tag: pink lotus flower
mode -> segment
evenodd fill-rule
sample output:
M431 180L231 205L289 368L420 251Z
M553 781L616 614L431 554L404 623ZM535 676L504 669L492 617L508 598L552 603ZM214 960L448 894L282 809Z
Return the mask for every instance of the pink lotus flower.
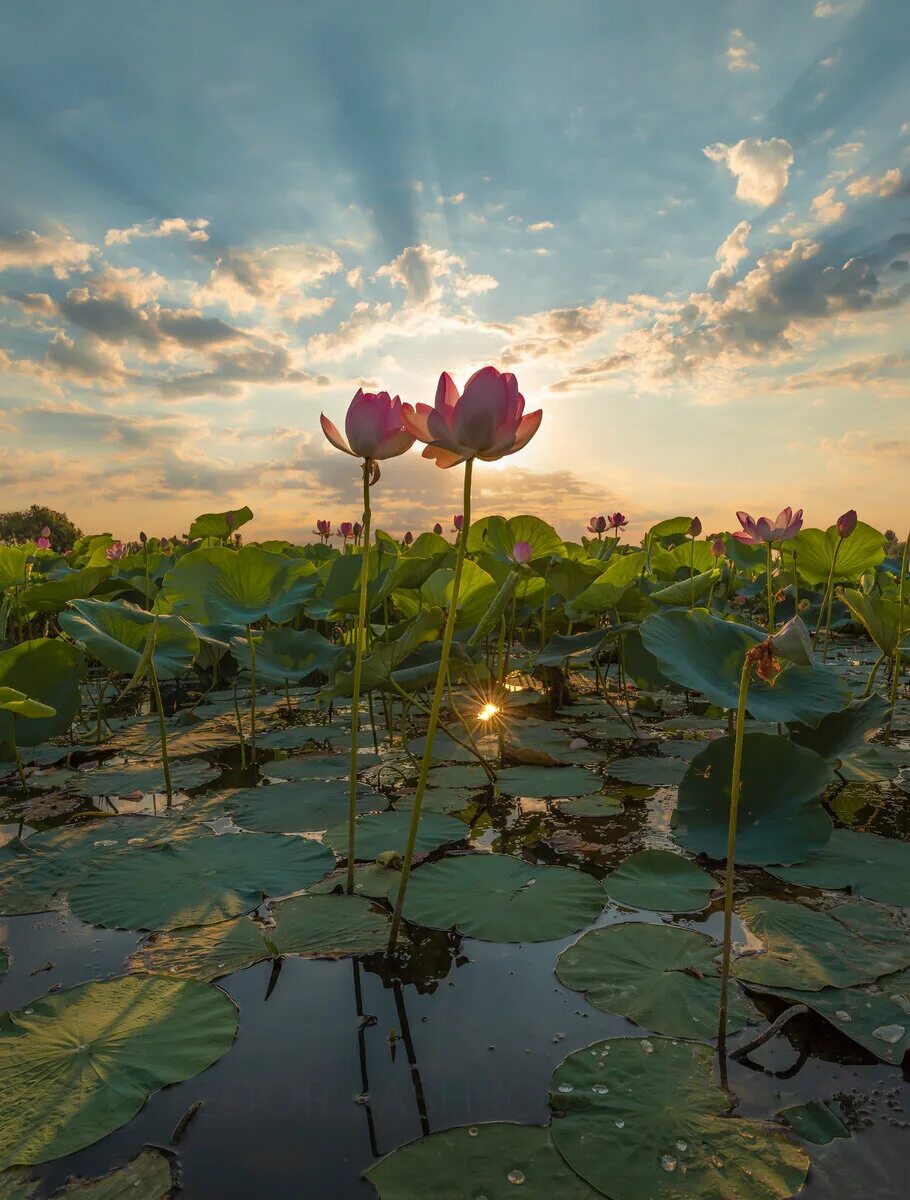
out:
M36 548L43 550L48 550L51 546L49 539L45 536L41 536L36 539Z
M700 535L702 531L702 524L699 518L696 515L691 521L688 530L688 536L694 539Z
M620 512L617 512L609 516L608 520L610 529L618 530L626 527L629 523L628 519Z
M519 541L514 544L512 551L511 558L513 562L520 566L528 565L532 560L533 556L533 549L530 543L526 541Z
M587 531L600 537L607 530L607 519L602 515L600 516L592 516L587 527Z
M715 558L720 558L725 556L726 550L724 539L718 538L712 542L711 550L712 554Z
M443 529L442 524L438 522L434 524L433 533L437 535L442 535Z
M128 546L118 540L113 543L111 547L107 548L106 553L106 558L111 562L120 561L128 552Z
M837 532L840 538L845 538L850 536L854 531L856 527L858 518L855 510L848 510L837 519L836 526Z
M345 453L368 460L383 460L401 455L411 447L415 439L402 422L403 406L398 396L391 398L388 392L366 393L360 388L350 403L345 420L346 441L334 424L322 413L320 419L325 436L333 446Z
M736 514L742 526L742 530L734 532L732 536L741 543L755 547L771 543L784 541L795 537L802 527L802 519L803 510L799 509L794 513L789 506L780 512L773 523L769 517L761 517L756 521L747 513L740 511Z
M453 527L452 532L459 532L462 530L464 522L464 518L463 514L456 514L453 518Z
M312 531L326 542L331 535L332 530L331 521L323 519L316 521L316 528Z
M344 542L354 537L354 530L353 523L345 521L346 522L341 522L337 531L337 536L341 537Z
M51 534L50 526L44 525L40 533L40 537L44 539L49 539Z
M445 372L441 373L433 407L420 403L414 408L407 404L402 405L402 419L409 432L427 445L422 456L435 460L438 467L448 468L477 457L485 461L496 461L521 449L537 431L542 418L542 409L524 416L524 398L519 391L516 377L490 366L482 369L470 377L461 396L451 377Z
M414 534L410 531L408 531L404 534L403 543L406 547L410 547L414 541Z

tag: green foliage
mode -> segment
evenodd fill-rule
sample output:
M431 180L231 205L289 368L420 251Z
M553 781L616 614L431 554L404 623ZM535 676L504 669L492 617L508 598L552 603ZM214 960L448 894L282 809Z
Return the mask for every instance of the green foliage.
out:
M63 513L34 503L27 509L0 514L0 541L17 542L34 542L41 536L44 526L50 530L49 540L53 549L60 551L71 548L82 536L81 530Z

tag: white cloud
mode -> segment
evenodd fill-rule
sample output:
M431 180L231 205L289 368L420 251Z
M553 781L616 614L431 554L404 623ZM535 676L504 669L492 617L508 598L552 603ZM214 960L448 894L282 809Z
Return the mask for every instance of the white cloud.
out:
M750 56L755 49L755 43L746 38L743 32L737 28L731 31L729 43L725 56L727 63L727 69L732 72L739 72L744 71L748 72L757 71L759 67Z
M751 231L751 224L747 221L740 221L718 248L715 256L719 266L709 279L708 288L713 289L730 281L735 272L737 266L749 253L747 242L748 237Z
M438 195L436 199L438 204L443 204L448 203L454 205L461 204L465 198L465 193L461 191L447 197L443 195Z
M828 0L818 0L813 11L813 17L823 19L834 15L842 9L843 5L834 4Z
M335 251L326 247L304 243L298 243L251 250L230 250L217 261L207 284L197 289L193 298L196 303L225 303L232 313L249 312L258 306L273 310L287 310L289 315L300 308L302 291L319 283L342 269L342 261Z
M74 271L85 271L89 269L90 259L98 252L91 244L79 242L67 233L42 235L32 230L24 230L0 237L0 271L13 269L36 270L51 268L56 278L65 279Z
M841 220L846 211L846 204L842 201L835 201L836 188L832 187L812 199L811 206L814 215L823 225L832 224Z
M851 159L864 150L864 143L857 141L844 143L829 150L829 156L840 159Z
M547 219L527 225L527 232L538 232L555 228L555 224Z
M847 193L854 197L877 196L881 198L886 198L895 194L901 187L903 180L901 170L897 168L892 168L877 178L867 175L860 178L847 185Z
M153 221L135 224L127 228L108 230L105 236L105 245L124 245L135 239L162 238L177 234L195 242L206 242L209 238L207 230L209 223L207 219L199 218L190 220L180 217L162 219L157 224Z
M462 297L484 293L498 287L498 279L488 274L468 274L455 277L454 289L457 296Z
M749 137L731 146L720 142L704 148L703 153L710 159L727 167L737 180L736 194L739 199L766 208L779 200L787 186L789 178L789 169L794 160L793 150L789 142L780 138L763 139Z

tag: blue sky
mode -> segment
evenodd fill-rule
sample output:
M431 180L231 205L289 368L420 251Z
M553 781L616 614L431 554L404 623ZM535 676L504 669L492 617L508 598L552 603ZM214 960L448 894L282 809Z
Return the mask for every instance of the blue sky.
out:
M337 421L360 384L430 402L440 369L460 380L487 361L516 372L529 408L544 407L543 429L521 456L477 471L480 511L537 511L574 536L592 513L626 511L635 533L660 516L699 512L707 528L729 527L735 511L805 506L809 523L826 524L849 506L880 527L910 523L907 307L910 291L910 100L904 51L910 18L903 0L590 3L534 0L234 4L197 0L149 5L35 2L6 13L0 55L0 352L0 508L40 501L64 508L87 530L177 532L198 512L249 503L257 514L254 535L305 537L317 517L354 518L357 466L325 445L317 424L321 408ZM389 466L373 503L391 532L423 528L457 509L458 472L440 472L413 454Z

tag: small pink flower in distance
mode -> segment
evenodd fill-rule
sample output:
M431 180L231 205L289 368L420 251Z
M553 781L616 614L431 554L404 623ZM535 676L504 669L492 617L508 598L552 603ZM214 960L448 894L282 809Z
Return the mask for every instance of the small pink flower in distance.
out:
M47 536L40 536L36 541L37 548L44 550L50 549L50 542Z
M121 560L128 552L128 547L117 539L106 551L106 558L110 561L115 562Z
M442 535L443 529L442 524L438 522L434 524L433 533L437 535Z
M330 535L331 537L332 528L330 520L321 519L316 521L316 528L312 531L322 538L327 540Z
M741 531L734 532L732 536L741 543L755 547L791 539L801 530L803 519L803 509L798 509L795 514L789 506L780 512L774 521L767 517L761 517L755 520L746 512L740 511L736 514L742 527Z
M836 526L837 532L840 538L848 538L854 531L858 521L856 510L848 510L837 519Z
M694 539L700 535L702 531L702 524L699 518L696 515L691 521L688 530L688 536Z
M410 531L408 531L404 534L403 543L406 547L410 547L414 541L414 534Z
M626 527L629 523L628 519L621 512L617 512L609 516L608 520L610 529L618 530Z
M344 541L346 541L353 538L353 523L345 521L340 523L336 534Z
M448 468L475 458L487 461L496 461L523 448L536 432L542 419L542 410L524 415L524 397L519 391L516 376L489 366L473 373L460 395L452 378L444 371L439 378L434 406L418 403L415 408L408 404L402 405L402 419L405 426L415 438L426 444L422 457L435 460L437 467Z
M463 514L456 514L453 518L453 527L452 532L459 532L462 530L464 522L464 518Z
M46 525L42 527L40 534L41 538L49 539L51 532L50 527Z
M344 453L368 460L383 460L403 454L413 445L415 438L405 427L402 418L402 404L398 396L391 397L388 392L365 393L361 387L350 402L345 421L347 440L323 413L320 418L324 434L331 444Z
M355 541L359 538L363 530L363 527L361 523L355 521L353 524L352 530Z
M602 515L598 516L592 516L587 527L587 531L591 533L599 536L605 532L607 528L607 519Z
M712 555L716 558L720 558L725 556L726 550L724 539L717 538L712 542L711 549Z
M511 556L513 562L520 566L525 566L530 563L533 557L533 549L530 543L526 541L519 541L514 544Z

